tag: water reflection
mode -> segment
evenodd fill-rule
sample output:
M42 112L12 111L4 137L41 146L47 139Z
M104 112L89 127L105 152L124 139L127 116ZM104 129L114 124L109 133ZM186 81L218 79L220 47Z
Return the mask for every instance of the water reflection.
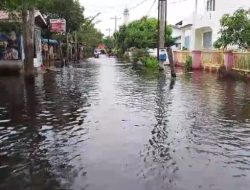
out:
M64 189L111 190L115 189L124 190L128 189L147 190L225 189L230 190L241 189L246 190L250 185L250 119L250 86L245 83L222 80L217 80L214 75L198 72L183 74L179 74L177 80L171 80L169 76L156 71L152 72L139 68L134 68L130 65L117 64L114 59L100 58L69 67L37 76L34 81L25 81L22 77L0 78L0 189Z
M84 120L90 106L89 99L90 93L95 90L95 85L96 76L94 72L90 73L85 69L66 69L57 73L51 72L44 75L39 75L33 80L25 80L22 78L0 78L0 84L1 90L0 97L0 119L1 123L0 132L0 159L1 163L0 172L1 181L0 186L1 189L51 189L64 188L69 189L76 176L86 173L84 165L78 164L76 168L74 163L82 159L75 150L83 146L88 137L88 128L84 128ZM88 74L88 80L83 81L78 79L84 74Z
M168 121L169 112L169 108L172 103L173 93L172 95L170 91L174 89L175 81L174 79L166 79L166 75L162 73L159 73L157 85L156 95L155 102L155 117L156 123L153 127L151 134L151 138L149 139L149 143L145 145L145 148L141 154L144 164L139 174L142 177L147 180L146 187L149 189L170 189L173 185L173 181L176 177L176 172L178 169L175 158L173 156L174 149L170 146L171 142L171 137L169 137L169 131L171 130ZM166 84L169 83L169 86Z

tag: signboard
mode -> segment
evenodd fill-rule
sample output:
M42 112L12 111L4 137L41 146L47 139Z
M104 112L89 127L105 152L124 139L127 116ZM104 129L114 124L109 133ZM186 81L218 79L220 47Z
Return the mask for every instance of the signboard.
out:
M66 32L66 20L64 19L50 19L50 31L56 33L62 33Z
M0 20L5 20L9 19L9 14L8 13L4 11L0 11Z

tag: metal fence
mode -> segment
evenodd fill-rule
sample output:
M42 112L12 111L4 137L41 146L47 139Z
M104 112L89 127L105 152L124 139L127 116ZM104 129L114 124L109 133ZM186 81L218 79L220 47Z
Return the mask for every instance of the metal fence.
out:
M221 51L203 51L201 55L201 63L203 68L206 69L206 68L213 69L217 69L222 65L224 64L224 53Z
M233 67L234 70L242 71L246 72L250 72L250 52L234 52L233 55L234 62Z
M217 71L220 67L221 66L225 64L224 55L226 54L222 51L202 51L201 54L201 64L202 68L211 70L213 69L217 69ZM232 62L233 66L233 70L246 72L250 72L250 52L233 52L233 58ZM188 56L192 56L192 52L188 51L174 51L174 60L176 65L179 66L184 66L185 63L188 57Z
M188 51L174 51L174 60L176 65L179 66L184 66L184 65L186 61L189 56L192 56L192 52Z

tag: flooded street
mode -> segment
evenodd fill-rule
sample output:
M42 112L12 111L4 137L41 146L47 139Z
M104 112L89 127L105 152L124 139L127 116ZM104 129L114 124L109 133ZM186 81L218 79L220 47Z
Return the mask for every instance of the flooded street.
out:
M63 68L40 75L35 78L34 84L25 82L21 77L0 77L0 190L52 190L56 189L69 190L214 190L248 190L250 186L250 86L243 82L225 81L218 80L214 74L195 72L191 74L178 74L176 81L171 81L170 74L165 75L157 72L153 72L116 62L113 58L102 57L98 59L92 59L69 68Z

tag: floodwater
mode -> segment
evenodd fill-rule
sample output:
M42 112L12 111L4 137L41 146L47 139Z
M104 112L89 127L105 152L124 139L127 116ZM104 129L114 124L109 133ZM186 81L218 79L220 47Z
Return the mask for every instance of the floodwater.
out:
M177 81L171 81L169 74L165 75L157 72L153 72L116 62L113 58L102 57L98 59L92 59L72 67L59 69L36 77L34 83L25 81L20 77L0 77L0 190L7 190L116 190L246 190L250 190L250 86L243 82L237 82L226 80L218 80L214 74L196 72L189 74L183 74L179 71Z

